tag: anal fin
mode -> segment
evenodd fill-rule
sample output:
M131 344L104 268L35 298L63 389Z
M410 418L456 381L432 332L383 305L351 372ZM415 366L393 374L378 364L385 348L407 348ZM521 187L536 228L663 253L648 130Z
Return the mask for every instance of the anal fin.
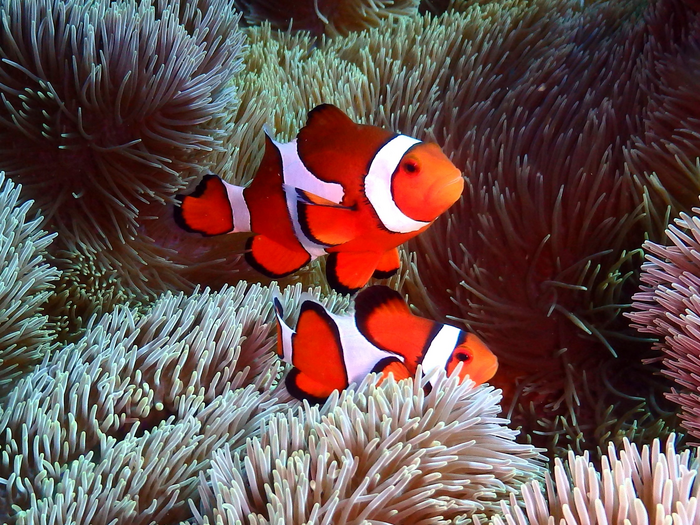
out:
M294 250L280 244L262 235L256 235L247 240L245 259L254 268L266 276L275 278L285 276L294 272L309 263L311 259L310 255L303 249Z
M400 258L398 248L394 248L389 250L382 255L372 276L379 279L385 279L394 275L400 267Z
M328 282L333 289L339 292L353 294L361 288L366 285L376 268L381 255L374 252L332 252L326 260L326 273Z

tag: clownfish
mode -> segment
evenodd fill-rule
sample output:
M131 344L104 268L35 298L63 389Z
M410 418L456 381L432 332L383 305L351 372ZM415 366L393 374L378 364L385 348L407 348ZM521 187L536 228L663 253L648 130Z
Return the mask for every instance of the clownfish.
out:
M287 390L295 397L317 403L322 402L335 390L343 390L353 383L358 383L371 372L381 373L384 379L391 373L396 380L415 376L418 364L422 365L423 374L428 375L437 369L445 369L449 375L461 362L460 381L468 377L478 385L494 377L498 367L497 358L477 336L450 325L443 324L413 315L399 293L385 286L370 286L356 296L354 315L338 315L330 313L318 302L308 299L302 303L296 329L291 328L283 321L283 309L278 297L273 298L277 322L277 352L280 358L294 366L286 378Z
M175 220L185 230L209 236L228 233L253 232L246 245L246 259L251 266L268 277L277 278L291 274L318 257L329 254L326 264L327 281L337 292L354 293L365 285L371 277L388 278L399 269L398 246L427 229L433 221L459 199L464 187L463 176L435 143L427 143L374 126L357 124L335 106L323 103L309 112L306 124L291 143L278 143L266 133L264 157L251 184L246 187L232 185L213 174L206 175L191 195L178 195L179 206L175 208Z

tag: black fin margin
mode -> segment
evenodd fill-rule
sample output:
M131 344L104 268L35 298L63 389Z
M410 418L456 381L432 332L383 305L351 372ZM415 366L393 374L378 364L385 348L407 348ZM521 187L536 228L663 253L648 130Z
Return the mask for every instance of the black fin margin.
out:
M223 184L221 177L212 173L208 173L202 177L202 178L195 188L193 192L187 195L181 194L174 195L177 202L173 210L173 215L174 221L178 227L189 233L197 233L205 237L212 237L221 235L223 234L210 234L191 228L185 220L182 214L182 204L185 198L198 198L202 196L206 190L208 180L212 179L216 179ZM233 213L232 211L231 223L233 226Z
M309 203L305 201L297 201L297 216L299 225L303 233L312 241L320 246L325 247L329 247L336 246L331 244L325 243L316 238L311 231L308 221L306 210L308 206L315 205Z
M382 279L387 279L393 276L397 273L399 268L397 268L389 271L375 270L373 273L373 278Z
M364 337L374 345L384 350L388 350L377 343L368 331L366 324L373 311L382 305L391 301L398 300L405 304L404 300L400 293L384 285L373 285L361 291L355 298L355 320L357 328Z
M342 124L347 123L355 124L354 123L343 110L332 104L328 103L321 103L310 110L307 114L307 119L304 127L312 125L313 121L319 118L323 118L325 113L327 119L331 121L335 120Z
M283 318L284 314L284 310L282 305L279 299L279 297L273 297L273 306L276 313L280 318Z
M385 368L392 363L395 362L403 363L404 362L395 357L385 357L376 363L370 373L382 373Z
M308 394L299 388L296 383L296 377L301 373L299 369L293 368L287 375L285 379L285 384L288 391L294 398L301 400L306 400L311 404L323 404L328 398L321 398Z
M353 295L358 292L361 288L350 288L341 283L338 278L336 269L338 254L334 252L329 254L326 260L326 275L328 283L332 289L339 293Z
M311 256L309 255L306 261L299 267L285 273L278 274L271 272L259 263L252 254L252 246L253 240L256 236L255 234L247 239L245 248L244 257L248 264L261 274L271 278L278 278L285 277L294 273L311 262Z

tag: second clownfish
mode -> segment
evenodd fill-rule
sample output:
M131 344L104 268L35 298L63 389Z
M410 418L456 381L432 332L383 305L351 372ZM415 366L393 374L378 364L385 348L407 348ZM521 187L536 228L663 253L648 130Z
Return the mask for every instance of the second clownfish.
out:
M360 292L355 298L355 315L338 315L330 313L319 302L309 299L302 303L296 329L290 328L283 320L283 308L278 298L273 298L278 328L278 356L295 366L286 377L287 390L295 397L321 403L335 390L343 390L353 383L358 383L371 372L381 373L385 377L392 373L397 380L415 376L419 363L425 376L437 369L444 369L450 375L461 362L460 381L468 377L478 385L494 377L498 366L497 358L475 334L413 315L399 293L385 286L372 286Z
M257 270L270 277L277 278L293 273L317 257L327 254L326 271L329 284L338 292L353 293L363 287L372 276L383 278L393 275L399 267L398 246L427 229L433 221L460 198L464 184L461 174L436 144L427 143L374 126L356 124L335 106L324 104L313 109L296 139L280 144L267 135L264 157L254 179L247 188L231 185L215 175L207 175L191 195L179 196L180 205L175 212L176 221L186 230L208 235L242 232L254 232L247 245L246 259Z

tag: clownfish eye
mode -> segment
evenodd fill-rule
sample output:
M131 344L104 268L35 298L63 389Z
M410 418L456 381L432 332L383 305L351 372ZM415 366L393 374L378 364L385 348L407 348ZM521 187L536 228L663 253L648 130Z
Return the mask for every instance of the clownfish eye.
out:
M409 159L410 160L406 160L403 164L403 168L407 173L412 174L418 173L420 169L418 164L415 160Z
M469 360L470 358L470 356L464 352L459 352L456 354L456 358L460 361L465 362Z

